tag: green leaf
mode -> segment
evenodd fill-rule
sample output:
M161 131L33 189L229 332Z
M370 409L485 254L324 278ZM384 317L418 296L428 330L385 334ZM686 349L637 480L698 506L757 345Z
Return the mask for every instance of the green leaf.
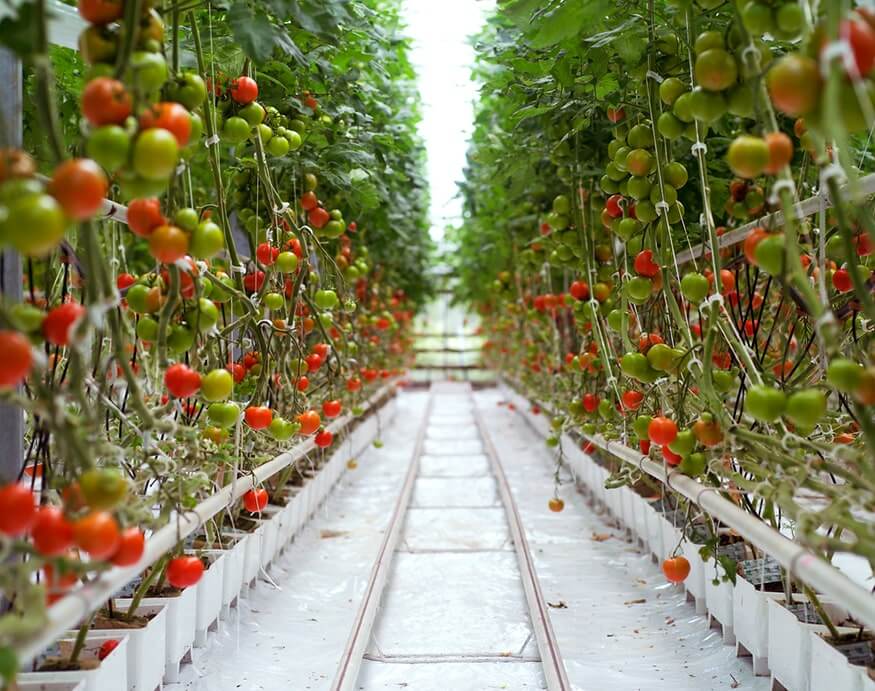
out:
M595 91L597 98L602 99L618 90L619 84L615 75L611 73L606 73L597 82Z
M256 11L244 0L238 0L229 9L227 17L234 38L247 56L259 63L266 61L273 55L275 49L279 48L299 62L306 63L306 58L285 30L273 24L268 16L262 11Z

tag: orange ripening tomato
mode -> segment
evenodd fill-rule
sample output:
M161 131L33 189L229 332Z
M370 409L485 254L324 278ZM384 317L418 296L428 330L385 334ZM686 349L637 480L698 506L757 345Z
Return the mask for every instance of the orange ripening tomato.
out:
M109 183L103 171L97 163L90 159L70 159L56 166L48 186L48 191L59 203L68 217L78 222L91 218L99 211L108 192Z
M318 413L314 410L309 410L297 416L297 420L301 426L300 433L306 436L308 436L316 432L321 424L321 419Z
M691 566L688 560L682 556L667 557L663 562L662 567L663 572L668 580L673 583L680 583L686 580L691 570Z

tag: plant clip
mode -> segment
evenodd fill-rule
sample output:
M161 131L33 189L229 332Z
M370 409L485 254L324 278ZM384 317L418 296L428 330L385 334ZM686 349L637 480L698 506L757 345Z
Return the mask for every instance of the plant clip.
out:
M206 149L219 143L221 141L218 134L215 134L205 140L204 144Z
M708 152L708 147L703 141L697 140L691 147L691 152L694 154L701 153L706 156Z
M662 83L665 79L660 75L652 70L648 70L646 74L646 78L652 79L658 83Z
M828 76L831 64L835 58L841 57L843 65L851 77L859 79L859 73L854 55L847 40L843 37L826 45L822 50L820 56L820 65L821 71L824 77Z
M772 194L769 200L770 204L777 205L780 201L780 192L786 189L795 195L796 191L795 183L790 179L780 179L775 182L772 187Z

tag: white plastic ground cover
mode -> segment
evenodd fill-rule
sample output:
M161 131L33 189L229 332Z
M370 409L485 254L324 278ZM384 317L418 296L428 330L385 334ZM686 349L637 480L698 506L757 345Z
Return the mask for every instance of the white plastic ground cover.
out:
M426 431L425 451L401 539L392 561L392 568L383 601L355 688L370 691L401 688L411 691L483 691L487 689L544 689L545 683L505 514L471 411L471 398L466 388L453 394L454 387L443 385L433 394L433 412Z
M763 691L769 688L769 679L755 677L749 660L736 658L734 647L724 645L719 631L709 628L707 616L697 615L682 590L667 584L658 566L599 518L569 482L559 491L566 504L563 513L551 513L546 506L553 490L554 459L541 438L531 430L520 416L497 404L504 399L496 389L488 389L474 395L505 470L522 517L544 595L550 606L550 616L571 683L580 691L622 690L637 691L741 689Z
M358 458L358 468L345 474L323 508L271 568L269 575L275 585L260 579L248 598L243 600L205 648L193 650L193 664L183 668L180 683L163 686L166 691L323 691L329 688L389 515L409 463L427 394L405 393L398 395L396 420L381 432L383 449L370 448Z

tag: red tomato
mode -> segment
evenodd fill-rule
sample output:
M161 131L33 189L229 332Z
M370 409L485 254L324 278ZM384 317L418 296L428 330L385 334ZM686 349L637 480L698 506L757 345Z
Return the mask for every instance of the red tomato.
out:
M79 581L78 576L73 572L55 573L54 566L50 563L43 565L43 571L48 603L51 604L60 599ZM70 553L66 557L73 561L77 561L79 557L74 553Z
M622 195L615 194L609 197L605 205L605 209L608 215L612 218L620 218L623 214L621 203L623 199Z
M265 280L265 272L258 270L260 271L251 272L244 275L243 282L245 290L249 293L254 293L259 291L263 285Z
M127 217L127 222L130 229L137 235L141 237L149 237L157 227L167 224L167 220L161 212L158 198L133 199L128 206Z
M191 134L191 116L188 110L180 103L172 102L159 102L144 111L140 118L140 127L144 130L157 127L164 129L173 134L179 147L183 147L188 144Z
M570 286L569 291L574 298L578 300L585 300L589 298L590 294L589 285L584 281L580 280L578 281L574 281Z
M634 262L634 269L639 275L651 278L659 274L659 265L653 259L653 252L649 249L644 249L636 255Z
M90 159L70 159L56 166L48 186L49 193L58 201L67 216L74 220L79 221L91 218L99 211L108 192L108 180L99 165Z
M22 535L30 528L36 517L36 507L34 501L34 496L29 487L19 483L10 483L0 488L0 533L12 537Z
M262 406L250 406L245 409L244 417L247 424L253 429L258 430L267 428L273 420L273 413L270 408Z
M247 491L243 496L244 507L251 513L260 513L267 505L269 501L269 496L267 491L261 487Z
M832 281L833 285L838 292L847 292L851 290L853 286L852 280L849 272L845 268L840 268L835 271L832 276Z
M119 645L119 640L114 639L110 639L103 642L100 647L98 651L98 659L101 661L105 660Z
M627 410L637 410L643 402L644 397L643 393L633 390L627 390L622 395L622 399L623 407Z
M681 583L688 577L691 567L689 562L684 556L670 557L664 560L662 565L662 569L667 579L673 583Z
M42 324L42 334L50 344L60 346L68 346L70 338L80 320L85 316L86 308L78 303L71 302L60 305L50 310Z
M102 25L107 24L121 18L123 11L123 4L122 0L78 0L78 9L81 17L86 21L92 24Z
M78 520L74 524L74 533L76 545L88 554L92 559L100 561L108 559L118 550L120 543L120 533L118 523L112 515L105 511L95 511Z
M321 419L318 413L314 410L309 410L297 416L297 420L301 425L300 433L304 435L310 435L317 431L321 423Z
M103 125L114 124L121 125L132 112L132 99L122 82L108 77L99 77L90 81L82 91L82 113L92 126L98 127Z
M205 568L203 563L197 556L181 556L171 559L167 566L166 573L167 582L173 587L178 588L185 588L197 584L203 575Z
M129 527L121 532L119 546L115 553L111 557L110 562L116 566L124 567L131 566L138 563L142 557L145 549L145 537L143 532L137 527Z
M667 446L663 446L662 451L663 457L667 464L671 466L676 466L680 464L683 459L680 455L676 454Z
M305 359L309 372L313 372L317 371L323 363L323 359L316 353L311 353L313 354L308 355Z
M582 399L582 404L585 411L589 413L593 413L598 407L599 401L599 397L592 393L585 393Z
M323 361L326 360L330 349L329 345L325 343L317 343L312 347L312 352L318 355Z
M246 76L240 76L231 83L230 92L232 99L239 104L244 105L251 103L257 99L259 91L256 81Z
M245 366L238 363L229 363L226 368L227 370L231 372L235 383L241 383L245 378L247 373L247 369Z
M323 413L326 418L335 418L341 413L342 405L340 401L336 399L332 399L323 403L322 407Z
M73 526L65 517L63 511L56 507L47 505L40 508L31 527L31 538L35 548L42 556L57 556L65 553L73 546L74 540Z
M164 379L165 385L169 393L176 398L186 398L195 394L200 389L201 383L201 375L193 369L182 363L178 363L168 367L165 373Z
M27 338L21 333L10 330L0 330L0 352L2 356L0 360L0 389L11 389L17 387L24 381L32 368L33 356L31 345Z
M118 290L123 290L128 288L136 282L136 278L131 274L122 272L124 273L119 273L116 279L116 285Z
M162 263L171 264L185 257L189 248L189 234L174 225L166 224L156 227L149 236L149 250L153 257Z
M358 391L362 385L361 379L357 377L351 377L347 380L346 385L347 391L352 392Z
M303 209L308 212L318 207L319 204L317 196L314 191L309 191L304 193L301 197L300 202Z
M265 266L270 266L274 264L279 254L279 249L273 247L267 242L259 244L256 250L256 257L261 264Z
M662 446L666 446L676 439L678 429L675 422L663 416L656 416L650 422L648 428L648 437L652 442Z
M333 435L330 431L326 430L321 430L316 436L314 440L316 445L321 448L326 448L331 445L333 439Z
M307 376L301 376L298 380L296 386L299 391L306 391L309 387L310 382Z
M321 229L332 219L328 211L321 207L316 207L308 212L308 219L309 225L316 229Z

